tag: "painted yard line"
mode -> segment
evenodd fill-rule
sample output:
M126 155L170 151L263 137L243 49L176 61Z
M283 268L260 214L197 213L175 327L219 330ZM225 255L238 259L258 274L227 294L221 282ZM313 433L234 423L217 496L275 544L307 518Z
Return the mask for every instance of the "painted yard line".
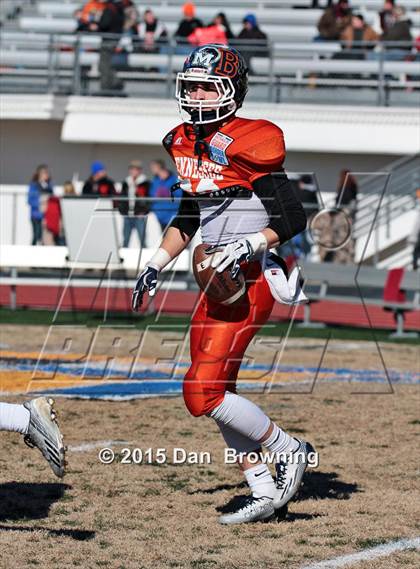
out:
M87 452L99 448L104 448L104 447L108 448L116 445L120 445L124 444L125 445L130 444L126 441L116 440L106 440L104 441L97 441L74 446L70 445L67 448L68 451L73 452Z
M373 559L389 555L395 552L402 551L409 549L420 549L420 537L409 539L404 539L387 543L355 553L341 556L328 560L318 562L303 566L301 569L335 569L352 565L356 563Z

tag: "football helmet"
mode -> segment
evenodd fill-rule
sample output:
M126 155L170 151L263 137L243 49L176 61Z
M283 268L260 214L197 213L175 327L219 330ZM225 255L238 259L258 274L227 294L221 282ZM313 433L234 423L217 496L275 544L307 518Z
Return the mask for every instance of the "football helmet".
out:
M185 61L182 72L177 74L176 83L176 98L178 102L179 110L184 122L199 124L213 123L233 114L241 107L248 89L248 70L244 59L240 53L235 49L227 46L215 44L208 44L194 49ZM209 90L215 91L215 99L198 100L191 96L192 90L198 85L205 89L207 84Z

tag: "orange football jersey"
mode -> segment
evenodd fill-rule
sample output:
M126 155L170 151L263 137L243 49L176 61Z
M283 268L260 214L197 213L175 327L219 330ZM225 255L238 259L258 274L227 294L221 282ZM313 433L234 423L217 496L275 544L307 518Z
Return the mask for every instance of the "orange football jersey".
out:
M282 130L272 123L266 120L254 120L235 117L210 135L202 139L206 143L200 165L194 150L196 139L191 125L184 123L179 125L167 134L163 141L164 146L175 162L179 178L190 182L189 191L195 194L208 193L232 186L239 185L251 190L253 181L272 172L278 172L283 170L282 166L285 156L285 150L284 139Z

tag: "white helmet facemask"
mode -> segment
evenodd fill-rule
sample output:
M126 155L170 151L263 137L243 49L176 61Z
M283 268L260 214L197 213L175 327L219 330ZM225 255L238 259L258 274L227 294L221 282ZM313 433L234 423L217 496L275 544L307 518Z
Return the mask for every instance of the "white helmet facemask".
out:
M178 102L179 111L184 122L198 124L206 124L220 121L226 117L232 115L237 109L237 105L234 99L235 91L232 81L229 77L223 77L204 73L202 69L196 68L184 73L181 72L177 74L176 83L176 98ZM211 90L218 94L215 99L197 100L191 97L192 89L197 85L210 84L214 87Z

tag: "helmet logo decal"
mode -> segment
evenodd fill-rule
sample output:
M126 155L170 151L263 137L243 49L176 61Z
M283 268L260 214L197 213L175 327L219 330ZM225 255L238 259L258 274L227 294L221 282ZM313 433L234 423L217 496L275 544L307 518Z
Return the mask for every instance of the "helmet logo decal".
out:
M234 53L230 51L226 51L222 50L222 56L216 69L215 68L215 73L232 78L236 76L238 72L239 64L239 60L238 56Z
M193 53L193 57L190 59L189 64L192 68L195 65L203 67L208 67L212 64L217 62L220 58L220 53L218 49L210 47L208 47L198 50Z

